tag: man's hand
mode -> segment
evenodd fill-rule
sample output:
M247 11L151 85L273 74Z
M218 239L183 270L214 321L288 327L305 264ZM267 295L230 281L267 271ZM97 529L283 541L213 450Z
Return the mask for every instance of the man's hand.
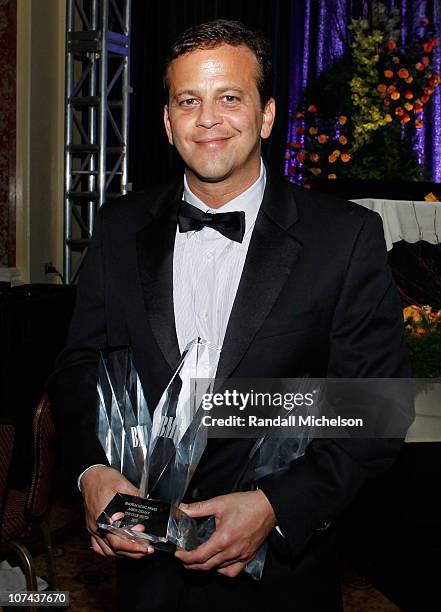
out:
M117 492L133 495L138 495L138 490L115 469L104 466L94 466L85 472L81 478L80 484L86 513L86 524L91 537L92 550L103 556L124 556L137 559L154 552L153 548L138 544L109 533L105 537L101 536L96 520Z
M208 570L216 568L219 573L229 577L236 577L254 556L267 535L276 524L276 517L271 505L262 490L248 492L240 492L216 497L206 501L189 504L181 504L181 509L192 518L214 515L216 523L216 530L209 539L194 550L189 552L181 551L175 553L187 569Z

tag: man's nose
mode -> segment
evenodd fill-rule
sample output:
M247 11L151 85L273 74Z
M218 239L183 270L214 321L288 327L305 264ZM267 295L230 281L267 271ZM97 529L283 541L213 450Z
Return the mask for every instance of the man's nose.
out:
M206 128L210 128L223 122L223 120L218 108L215 102L203 102L200 106L199 112L197 118L197 125Z

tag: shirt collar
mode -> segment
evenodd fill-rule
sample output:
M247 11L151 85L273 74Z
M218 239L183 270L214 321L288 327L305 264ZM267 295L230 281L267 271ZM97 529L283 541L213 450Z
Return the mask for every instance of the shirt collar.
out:
M186 176L184 174L184 188L183 199L190 204L203 211L215 214L217 212L224 212L245 211L245 236L250 232L254 225L262 202L266 183L266 168L261 159L260 173L259 178L245 191L216 210L210 207L192 193L187 182ZM191 234L188 231L187 235Z

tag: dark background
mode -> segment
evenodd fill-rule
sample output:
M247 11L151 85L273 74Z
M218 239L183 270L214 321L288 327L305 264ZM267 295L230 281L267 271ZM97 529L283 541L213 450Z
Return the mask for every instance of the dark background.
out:
M282 176L284 167L288 112L289 82L289 47L292 3L288 0L185 0L178 2L171 0L132 0L132 26L131 81L133 92L131 99L129 176L135 191L150 185L169 181L183 172L180 161L166 139L162 119L164 100L162 77L164 60L167 50L178 34L190 26L210 20L220 18L239 20L252 29L262 32L270 40L273 52L274 82L274 94L277 104L277 115L272 137L265 143L264 156L272 170Z

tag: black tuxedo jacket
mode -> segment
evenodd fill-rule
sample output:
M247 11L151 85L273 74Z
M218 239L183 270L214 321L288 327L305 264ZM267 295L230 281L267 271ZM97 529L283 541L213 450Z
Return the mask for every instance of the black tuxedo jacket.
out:
M277 182L269 175L263 201L257 219L227 329L218 370L218 377L258 378L285 377L400 377L409 375L404 345L401 307L388 267L381 217L358 205ZM178 203L183 193L182 183L168 188L125 196L101 207L82 271L67 348L60 357L49 387L64 442L63 447L78 474L89 465L106 461L95 437L95 371L98 347L130 344L149 405L154 408L180 357L174 322L172 265ZM401 442L394 440L314 440L303 457L285 472L265 478L258 483L269 498L285 537L290 563L306 553L367 479L379 474L391 464ZM252 440L210 441L190 488L188 500L206 499L218 494L228 493Z

